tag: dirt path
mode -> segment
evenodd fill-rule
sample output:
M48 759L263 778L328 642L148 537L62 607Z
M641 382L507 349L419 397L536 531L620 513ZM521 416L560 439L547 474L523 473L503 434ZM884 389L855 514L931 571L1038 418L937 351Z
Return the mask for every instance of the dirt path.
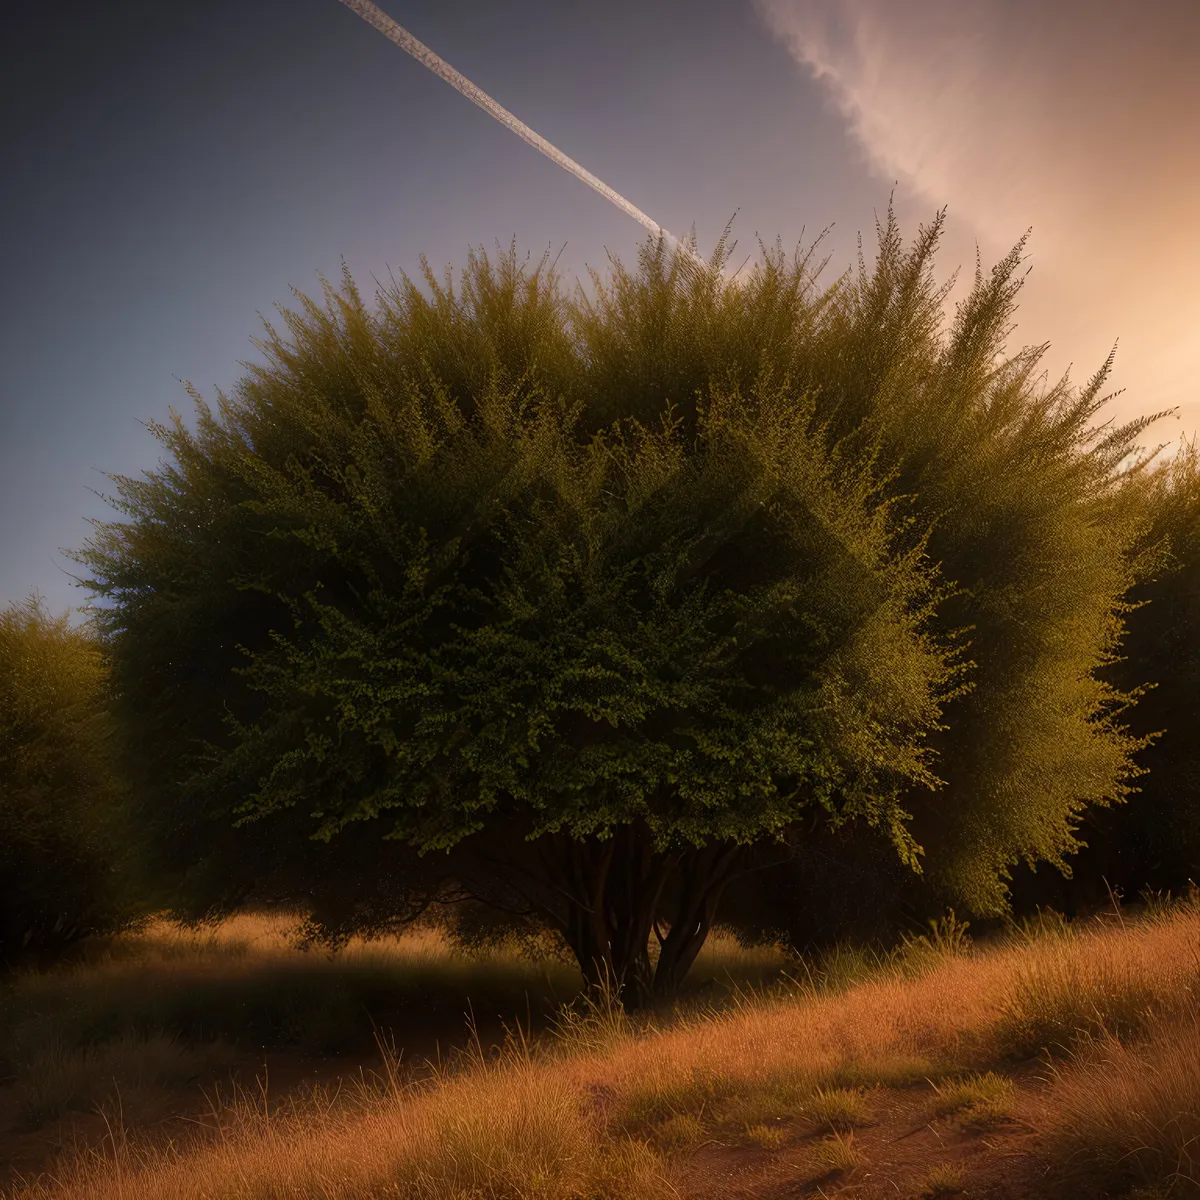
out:
M980 1124L954 1117L931 1117L933 1088L878 1089L870 1094L871 1121L843 1138L861 1162L849 1170L830 1170L821 1163L822 1144L828 1137L779 1123L784 1142L777 1150L709 1142L678 1162L673 1179L683 1200L788 1200L805 1197L853 1197L859 1200L960 1196L974 1200L1043 1200L1048 1195L1035 1154L1036 1138L1033 1127L1041 1085L1032 1071L1023 1072L1013 1116Z

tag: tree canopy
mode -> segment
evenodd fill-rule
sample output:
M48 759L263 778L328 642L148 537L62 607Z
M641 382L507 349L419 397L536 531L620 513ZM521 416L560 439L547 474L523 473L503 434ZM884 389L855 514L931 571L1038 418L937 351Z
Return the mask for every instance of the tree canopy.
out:
M905 248L889 215L875 263L821 291L813 251L788 260L777 246L743 281L727 278L724 238L706 271L650 242L638 263L568 297L551 265L472 253L458 287L431 274L382 288L371 311L349 276L267 328L260 363L212 407L195 392L196 420L151 424L168 457L143 479L116 478L118 510L82 552L113 656L120 710L161 862L188 882L193 905L219 906L263 877L370 828L397 850L370 860L416 879L436 860L458 884L534 913L563 932L589 978L611 972L636 1000L675 985L693 959L748 848L802 841L806 830L854 828L886 841L911 869L926 860L945 886L995 910L1015 861L1063 860L1084 807L1122 798L1137 744L1117 718L1125 695L1099 674L1118 646L1135 533L1113 515L1117 470L1139 428L1091 434L1105 371L1082 389L1044 385L1035 349L1004 356L1021 248L975 285L947 334L930 266L941 219Z

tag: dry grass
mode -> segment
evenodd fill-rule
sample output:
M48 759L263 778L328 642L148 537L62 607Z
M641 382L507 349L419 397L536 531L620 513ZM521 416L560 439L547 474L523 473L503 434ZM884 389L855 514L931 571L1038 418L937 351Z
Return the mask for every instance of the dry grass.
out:
M397 937L353 941L337 953L296 948L294 917L248 915L233 918L214 930L191 931L157 921L141 932L100 942L85 959L62 969L18 974L0 993L0 1010L12 1026L38 1015L52 1020L60 1039L96 1042L123 1032L167 1032L190 1037L250 1037L259 1042L301 1043L317 1049L372 1029L361 1010L376 1002L415 1009L445 1002L461 1009L469 998L477 1003L529 995L557 1003L577 991L580 977L573 966L553 959L532 960L504 945L467 954L455 949L438 929L417 927Z
M17 1192L25 1198L71 1195L106 1200L135 1196L142 1200L209 1200L218 1196L251 1200L358 1200L386 1196L416 1200L574 1200L584 1196L653 1198L668 1195L660 1158L645 1144L607 1138L577 1092L565 1079L517 1048L490 1062L480 1058L458 1074L445 1074L425 1087L410 1087L340 1105L312 1102L287 1114L273 1113L242 1095L219 1114L220 1124L191 1146L164 1151L114 1138L107 1151L74 1161L52 1178Z
M842 1135L835 1133L819 1142L810 1152L808 1160L810 1168L820 1177L832 1175L847 1175L866 1164L865 1157L854 1143L852 1134Z
M1141 955L1131 954L1115 937L1088 943L1085 953L1050 953L1035 947L1018 966L1001 1002L1001 1018L994 1033L1000 1050L1013 1058L1027 1058L1043 1050L1056 1053L1068 1050L1077 1042L1109 1034L1120 1039L1137 1036L1177 1005L1186 988L1164 986L1163 969L1152 970ZM1182 978L1196 975L1195 950L1191 962L1178 963L1170 973Z
M822 1089L818 1088L803 1106L803 1114L808 1124L819 1130L837 1133L844 1133L870 1122L870 1112L863 1092L855 1089L841 1088Z
M420 1027L430 1013L445 1013L444 1026L457 1036L468 1008L502 1010L511 1016L550 1011L580 986L576 969L554 960L532 961L503 946L472 954L457 953L437 929L416 928L399 937L353 942L337 954L297 948L291 935L297 923L287 916L246 915L231 919L216 929L194 931L157 921L140 932L98 942L82 960L54 970L23 972L8 980L0 991L0 1075L17 1079L19 1120L31 1129L71 1111L90 1111L107 1097L151 1087L180 1088L228 1070L241 1047L293 1046L318 1054L371 1045L376 1022Z
M1046 1122L1058 1164L1068 1174L1095 1145L1094 1169L1132 1183L1170 1187L1194 1173L1195 1115L1199 1110L1196 1024L1180 1024L1200 985L1200 911L1183 911L1125 928L1114 925L967 953L942 954L916 976L884 963L876 974L839 993L803 985L746 999L732 1008L639 1027L599 1008L564 1026L557 1038L493 1062L479 1058L428 1083L364 1096L347 1106L311 1104L281 1117L233 1107L195 1147L165 1152L116 1144L107 1156L68 1164L53 1181L13 1193L22 1200L254 1198L408 1196L429 1200L558 1200L664 1194L668 1155L693 1147L714 1131L815 1120L815 1114L869 1117L867 1096L846 1084L884 1078L911 1083L919 1070L942 1080L976 1070L971 1103L997 1101L1004 1088L985 1073L1012 1056L1072 1045L1074 1056L1053 1084ZM814 1173L850 1172L863 1161L851 1135L836 1133L810 1149Z
M727 929L717 928L708 937L689 973L689 984L702 989L714 984L725 989L755 987L775 982L785 970L795 965L795 958L780 945L775 943L750 944L740 939Z
M948 1064L935 1064L927 1058L902 1056L889 1056L878 1061L869 1063L857 1062L847 1063L830 1074L830 1082L839 1086L853 1088L887 1087L899 1089L926 1086L948 1074L954 1074L954 1068Z
M798 1115L814 1090L814 1082L811 1076L800 1075L795 1077L781 1076L773 1078L758 1088L742 1090L725 1100L719 1111L721 1126L727 1129L739 1129L747 1126L770 1125L793 1118Z
M932 1115L936 1117L958 1115L975 1122L984 1122L1002 1119L1011 1115L1017 1089L1011 1079L993 1072L987 1072L945 1081L941 1086L935 1085L936 1098L932 1106Z
M93 1047L69 1048L51 1043L39 1046L16 1083L15 1112L20 1129L33 1130L72 1111L86 1111L98 1108L115 1092L129 1099L141 1092L184 1087L231 1068L237 1052L226 1042L190 1044L159 1034L140 1037L126 1035Z
M1093 1197L1100 1187L1141 1188L1171 1197L1200 1196L1200 1002L1188 1012L1154 1030L1145 1042L1127 1046L1109 1035L1080 1047L1068 1065L1055 1071L1045 1107L1044 1141L1062 1193Z
M1021 1031L1058 1022L1070 1028L1067 1000L1074 1011L1105 1015L1127 1005L1128 996L1112 990L1113 975L1127 980L1147 1013L1166 1013L1186 1002L1200 978L1200 914L1184 913L1175 920L1123 930L1110 927L1023 948L1009 947L968 957L949 957L933 970L913 980L889 972L838 995L764 997L734 1010L685 1021L661 1030L614 1039L604 1050L570 1061L563 1068L607 1087L619 1098L648 1091L668 1092L688 1079L721 1080L727 1095L746 1096L786 1082L809 1081L811 1088L874 1078L913 1079L928 1067L935 1077L949 1069L989 1069L1021 1047L1035 1055L1045 1040L1013 1036L1014 1025ZM1029 980L1059 984L1071 980L1069 998L1057 986L1029 987Z
M920 1185L920 1196L929 1200L958 1194L964 1191L966 1183L966 1176L961 1168L949 1163L943 1163L937 1165L926 1173Z
M718 1103L734 1095L729 1079L722 1075L692 1070L680 1072L672 1077L655 1076L648 1078L642 1086L634 1085L623 1090L613 1112L616 1126L623 1131L636 1135L650 1133L665 1122L683 1115L700 1119Z

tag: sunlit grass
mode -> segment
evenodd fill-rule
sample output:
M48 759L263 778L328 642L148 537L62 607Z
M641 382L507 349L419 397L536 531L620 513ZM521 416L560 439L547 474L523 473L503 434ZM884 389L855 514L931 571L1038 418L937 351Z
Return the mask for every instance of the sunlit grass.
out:
M977 1122L993 1121L1010 1116L1017 1089L1011 1079L989 1071L943 1082L940 1086L935 1084L936 1098L932 1106L932 1113L935 1117L958 1116Z
M1096 1195L1113 1180L1167 1189L1193 1169L1200 1067L1194 1009L1200 978L1200 912L1181 910L1125 926L1113 923L940 954L913 974L882 961L879 970L844 988L793 986L758 992L729 1006L634 1022L601 1000L575 1006L553 1036L513 1045L496 1061L479 1052L424 1082L394 1081L333 1103L314 1098L269 1116L244 1101L221 1109L190 1145L164 1149L127 1142L64 1164L52 1180L12 1193L22 1200L200 1199L204 1197L317 1197L416 1196L434 1200L655 1196L668 1194L673 1163L704 1145L800 1146L809 1176L850 1175L869 1161L851 1130L874 1119L876 1087L934 1087L928 1105L945 1115L1000 1114L1014 1095L1002 1065L1015 1057L1057 1054L1061 1063L1038 1128L1068 1187L1086 1162L1091 1172L1077 1194ZM921 1185L950 1195L954 1178L930 1173ZM253 942L230 955L254 958Z
M924 1174L920 1186L919 1195L925 1200L933 1200L962 1193L966 1183L966 1176L961 1167L946 1163L936 1165Z
M1056 1070L1045 1103L1043 1138L1051 1171L1055 1175L1058 1194L1091 1197L1099 1187L1154 1190L1165 1196L1200 1196L1200 1000L1176 1018L1153 1029L1146 1040L1127 1045L1110 1035L1083 1042L1065 1065Z
M860 1090L844 1088L818 1088L802 1107L804 1119L815 1128L823 1131L843 1133L868 1123L870 1119L870 1110L864 1094Z

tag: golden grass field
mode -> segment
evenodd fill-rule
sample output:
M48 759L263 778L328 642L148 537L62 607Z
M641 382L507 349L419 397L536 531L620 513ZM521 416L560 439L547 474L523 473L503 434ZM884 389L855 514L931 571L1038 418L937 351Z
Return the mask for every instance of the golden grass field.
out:
M728 934L715 938L696 977L727 980L675 1010L633 1022L605 1002L568 1002L579 982L572 966L502 947L480 954L455 953L436 929L349 947L335 957L291 948L280 919L242 917L204 937L159 926L112 943L72 968L18 978L1 999L9 1019L7 1091L26 1100L6 1111L34 1137L37 1087L54 1094L53 1069L117 1085L111 1093L74 1085L82 1100L47 1094L42 1103L61 1131L72 1109L99 1108L87 1140L9 1184L5 1200L160 1200L406 1197L422 1200L598 1200L602 1198L835 1196L1200 1197L1200 906L1192 899L1142 916L1012 933L973 948L955 937L912 940L897 954L839 952L807 970L774 947L742 948ZM315 1077L287 1090L249 1074L218 1088L238 1059L237 1020L293 1046L332 1047L356 1000L391 987L397 1020L368 1053L359 1042L325 1054ZM495 1020L460 1052L422 1068L413 1052L434 1006L457 1019L482 996ZM138 1087L165 1111L205 1083L206 1106L169 1128L126 1117ZM193 1027L186 996L196 996L220 1017ZM325 1006L305 1029L303 1005ZM502 996L513 1016L502 1035Z

